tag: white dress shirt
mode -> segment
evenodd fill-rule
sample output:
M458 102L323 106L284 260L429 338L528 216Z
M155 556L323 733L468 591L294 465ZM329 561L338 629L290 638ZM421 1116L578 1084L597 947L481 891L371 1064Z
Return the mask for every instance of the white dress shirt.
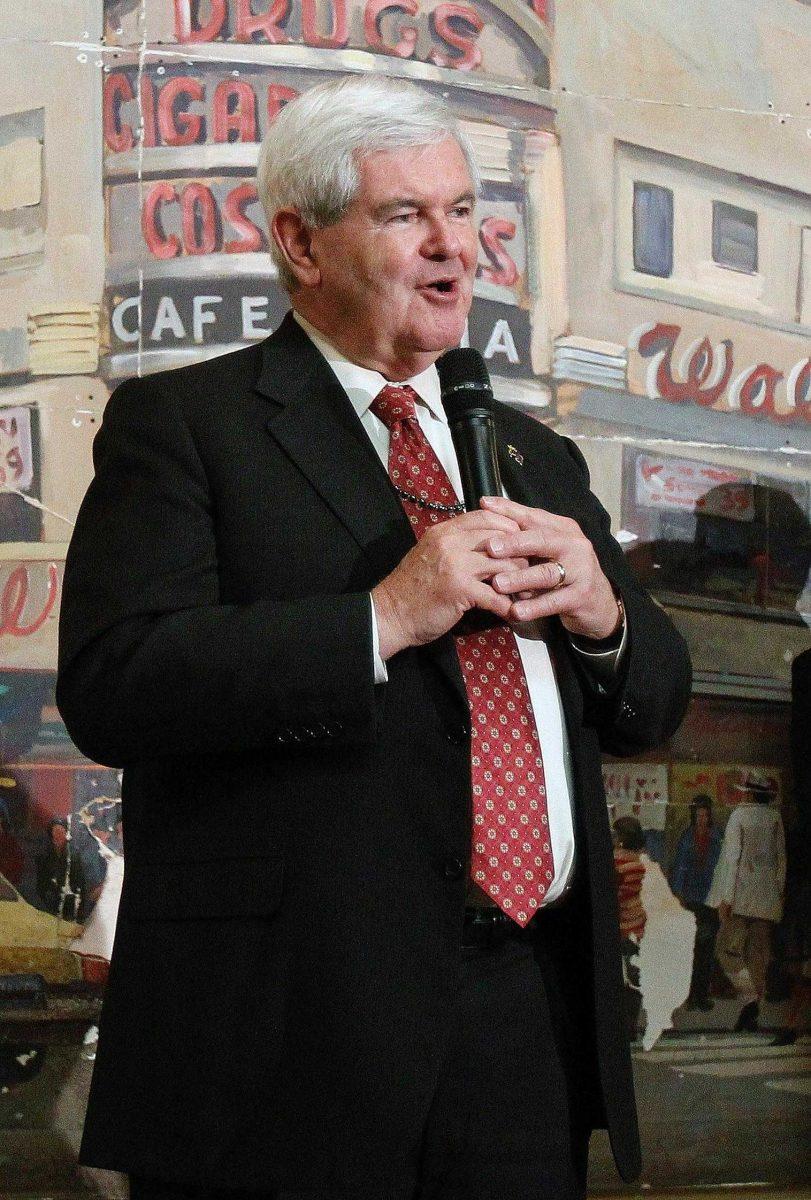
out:
M572 777L570 753L553 663L544 636L543 622L524 623L516 638L538 731L544 767L548 815L555 874L543 904L549 904L562 895L572 874L575 847L572 811ZM389 430L369 409L381 390L391 382L377 372L350 362L298 313L293 316L325 358L348 396L384 467L388 470ZM412 387L420 402L416 406L417 419L424 434L451 481L459 497L463 495L461 480L448 422L441 401L437 368L433 365L421 373L396 385ZM375 660L375 682L385 682L387 678L385 663L380 657L376 617L372 603L373 645ZM617 663L624 649L624 638L620 649L588 656Z

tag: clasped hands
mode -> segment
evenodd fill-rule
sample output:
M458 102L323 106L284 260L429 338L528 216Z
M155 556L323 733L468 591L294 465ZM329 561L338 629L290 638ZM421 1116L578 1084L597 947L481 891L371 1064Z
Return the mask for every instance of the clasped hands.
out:
M613 589L601 568L593 547L574 520L499 497L484 497L480 509L445 520L428 529L399 565L372 590L381 656L384 660L408 646L424 644L446 634L473 607L490 612L513 625L556 614L570 633L597 640L610 636L617 628L621 617Z

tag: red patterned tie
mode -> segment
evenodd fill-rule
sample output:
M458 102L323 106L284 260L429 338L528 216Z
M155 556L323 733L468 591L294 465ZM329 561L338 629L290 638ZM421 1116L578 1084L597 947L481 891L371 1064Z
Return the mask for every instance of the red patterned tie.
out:
M454 636L471 712L471 768L474 826L471 873L473 879L518 925L525 926L544 899L554 877L541 749L526 680L513 631L504 623L482 631ZM409 387L388 386L375 399L370 410L390 430L389 473L418 539L432 525L451 516L459 498L418 423L415 406L416 393Z

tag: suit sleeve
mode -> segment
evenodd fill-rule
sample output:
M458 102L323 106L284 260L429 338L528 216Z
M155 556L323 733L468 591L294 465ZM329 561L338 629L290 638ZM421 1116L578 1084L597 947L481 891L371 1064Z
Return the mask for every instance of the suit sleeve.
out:
M111 396L93 449L95 476L81 507L66 561L61 611L57 702L73 742L92 760L118 766L147 757L283 749L300 744L363 742L375 737L375 702L369 593L328 595L287 601L264 599L242 605L222 602L219 595L215 502L190 429L168 392L148 379L126 381Z
M692 669L686 644L664 611L637 582L627 565L621 549L610 530L610 517L594 495L588 490L585 511L584 532L590 537L605 575L622 596L626 614L628 638L616 684L609 694L601 694L582 664L582 656L573 653L572 657L585 684L586 720L597 729L603 751L616 756L629 756L662 744L675 732L686 710L691 694ZM580 450L568 439L564 439L571 458L587 486L589 477L587 464Z

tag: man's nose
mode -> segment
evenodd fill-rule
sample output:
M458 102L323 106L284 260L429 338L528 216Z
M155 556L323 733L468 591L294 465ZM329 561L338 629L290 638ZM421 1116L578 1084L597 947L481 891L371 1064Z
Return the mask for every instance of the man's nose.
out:
M459 234L448 217L443 215L432 218L423 246L423 253L429 258L444 260L456 257L461 253L462 246Z

